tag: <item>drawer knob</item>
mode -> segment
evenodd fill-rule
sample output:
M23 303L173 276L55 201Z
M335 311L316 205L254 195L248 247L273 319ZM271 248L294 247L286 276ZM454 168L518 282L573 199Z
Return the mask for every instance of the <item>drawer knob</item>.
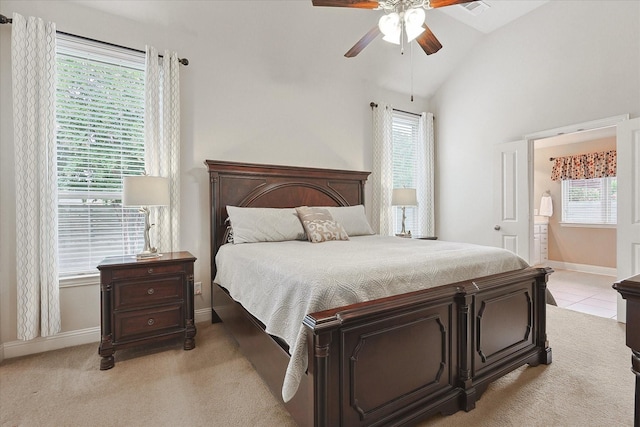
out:
M153 273L153 268L149 268L148 271L149 274Z
M148 295L153 295L155 291L154 288L149 288L147 291Z
M149 318L151 319L148 319L147 324L150 326L152 326L155 322L153 318Z

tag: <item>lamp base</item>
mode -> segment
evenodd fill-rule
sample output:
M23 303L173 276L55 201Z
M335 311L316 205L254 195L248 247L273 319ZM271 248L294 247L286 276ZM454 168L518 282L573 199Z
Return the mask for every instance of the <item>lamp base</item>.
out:
M145 260L150 259L157 258L162 256L162 254L157 252L143 252L136 254L136 259L139 260Z
M395 234L395 236L400 237L407 238L411 238L412 236L411 231L409 231L405 233L399 233Z
M141 207L140 210L144 215L145 220L144 239L144 246L143 251L136 255L137 260L143 260L157 258L162 256L155 247L151 247L150 244L149 230L150 230L152 224L150 224L149 215L150 213L148 207Z

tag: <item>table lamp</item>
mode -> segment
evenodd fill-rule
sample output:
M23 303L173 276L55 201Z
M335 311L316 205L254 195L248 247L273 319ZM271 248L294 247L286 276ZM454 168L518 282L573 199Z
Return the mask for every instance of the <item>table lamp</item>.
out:
M406 232L405 227L405 222L406 218L405 211L406 206L416 206L417 204L416 189L408 188L398 188L392 190L392 206L402 206L402 225L401 232L395 236L404 237L410 237L412 232Z
M140 176L127 176L123 177L123 206L139 206L139 212L144 213L145 218L144 241L144 250L135 256L139 259L144 259L153 258L161 256L155 247L150 247L149 231L151 227L149 216L149 206L164 206L169 205L170 201L169 188L169 182L168 178L155 176L144 175Z

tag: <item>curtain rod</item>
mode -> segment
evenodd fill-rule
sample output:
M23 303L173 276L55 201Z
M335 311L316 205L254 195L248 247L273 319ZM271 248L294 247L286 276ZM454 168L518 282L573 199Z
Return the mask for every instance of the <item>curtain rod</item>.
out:
M549 161L553 161L557 159L558 158L562 158L560 157L551 157L550 156ZM573 157L573 155L569 155L571 156L564 156L567 157ZM611 151L615 151L613 150L608 150Z
M60 31L56 31L56 33L78 38L89 41L94 42L100 43L119 48L141 53L147 53L143 50L129 47L116 44L78 35ZM12 19L0 14L0 24L12 24ZM189 65L189 60L186 58L179 58L178 61L181 64L185 66ZM158 56L163 57L162 54Z
M392 109L395 111L396 111L412 115L420 117L421 115L422 114L407 111L395 108ZM372 102L369 104L372 109L378 107L378 104L374 102ZM434 118L435 120L435 115Z
M415 113L399 109L395 108L392 109L395 111L400 112L416 116L421 117L421 114L417 113Z

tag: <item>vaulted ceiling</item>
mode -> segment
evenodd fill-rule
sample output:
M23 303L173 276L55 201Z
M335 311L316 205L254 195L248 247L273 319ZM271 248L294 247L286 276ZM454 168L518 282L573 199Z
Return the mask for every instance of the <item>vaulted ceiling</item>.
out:
M414 41L401 55L399 47L377 38L355 58L344 58L344 53L375 25L383 12L378 10L325 7L313 7L310 0L282 1L274 0L234 1L176 1L156 0L140 1L112 0L74 0L79 4L130 19L151 24L173 26L198 32L200 28L215 25L213 18L228 13L238 33L230 33L224 43L232 43L239 33L256 32L252 36L261 44L291 44L290 54L307 58L311 56L317 62L344 61L339 65L383 88L401 93L411 93L424 98L431 97L455 68L459 66L481 40L505 25L517 25L517 19L543 5L550 0L483 0L488 8L476 17L459 5L455 5L427 11L426 23L444 47L436 53L427 57ZM256 11L260 14L259 20L252 20L250 15ZM240 10L246 11L247 21L243 19L242 13L235 15ZM244 49L237 54L252 54ZM241 28L245 21L248 28Z

